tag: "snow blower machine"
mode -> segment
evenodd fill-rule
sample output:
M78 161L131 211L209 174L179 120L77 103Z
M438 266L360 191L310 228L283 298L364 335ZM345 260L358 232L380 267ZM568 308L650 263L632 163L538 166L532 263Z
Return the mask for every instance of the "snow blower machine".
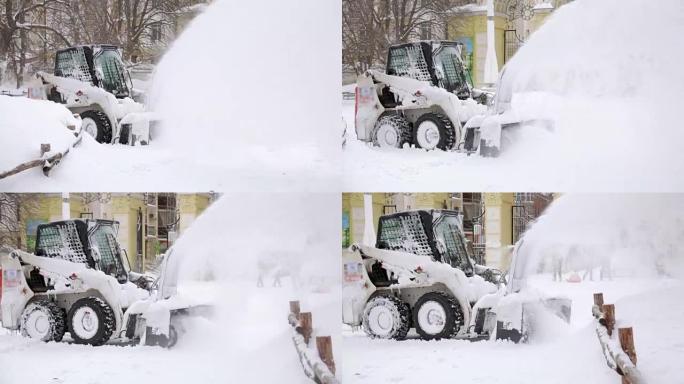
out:
M471 77L462 58L462 43L447 41L421 41L390 46L387 57L385 73L369 69L357 79L355 102L355 123L357 138L362 141L371 142L376 146L401 148L407 145L428 150L440 149L445 151L456 150L470 154L477 152L486 157L495 157L500 153L502 129L520 124L517 118L510 110L510 92L505 92L503 97L499 96L499 91L507 91L500 77L495 94L489 90L473 88Z
M118 47L111 45L80 45L57 51L55 57L54 74L39 72L35 75L39 84L29 87L29 97L37 99L47 99L64 105L75 114L81 115L82 123L82 130L91 135L100 143L115 143L131 145L148 145L159 121L154 113L145 111L144 105L134 99L139 99L140 93L134 90L130 75L123 62L121 51Z
M515 270L519 245L514 251L513 267L507 276L516 280L512 285L500 271L473 262L462 228L461 216L457 211L441 210L418 210L380 216L375 246L353 245L344 257L343 322L354 327L360 326L370 338L404 340L412 327L423 340L456 338L473 340L492 339L504 339L516 342L525 341L535 325L535 318L548 312L548 308L567 322L570 318L570 300L562 298L542 298L532 293L521 293L512 289L520 285Z
M169 270L170 252L165 256L161 264L160 273L156 278L131 271L125 252L117 241L118 222L104 220L67 220L38 225L35 252L31 254L18 249L0 248L0 320L4 328L20 331L23 336L44 341L61 341L67 332L76 344L102 345L110 341L172 347L182 332L185 316L208 315L211 309L208 305L190 305L177 296L175 289L176 271Z

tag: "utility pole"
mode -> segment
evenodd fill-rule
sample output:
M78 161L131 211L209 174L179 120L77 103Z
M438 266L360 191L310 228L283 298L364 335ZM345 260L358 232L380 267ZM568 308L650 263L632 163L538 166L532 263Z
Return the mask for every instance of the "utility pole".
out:
M68 220L71 218L70 211L70 197L68 192L64 192L63 194L62 192L62 220Z
M494 0L487 0L487 48L485 62L483 82L488 86L492 86L496 83L498 76L498 63L496 54L495 39L494 14Z
M364 196L364 227L363 244L367 246L375 246L375 232L373 222L373 211L372 194L366 193Z

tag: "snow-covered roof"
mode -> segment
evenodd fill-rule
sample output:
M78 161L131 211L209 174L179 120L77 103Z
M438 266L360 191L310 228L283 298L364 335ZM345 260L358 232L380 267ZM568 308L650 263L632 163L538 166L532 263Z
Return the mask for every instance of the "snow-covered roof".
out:
M543 2L538 4L533 7L533 10L550 10L554 9L554 7L551 3L545 2Z
M198 13L202 12L206 10L209 4L205 3L198 3L196 4L187 6L180 9L175 12L177 13Z
M487 8L485 5L471 4L465 4L467 5L458 6L451 8L452 12L457 13L478 12L486 12Z

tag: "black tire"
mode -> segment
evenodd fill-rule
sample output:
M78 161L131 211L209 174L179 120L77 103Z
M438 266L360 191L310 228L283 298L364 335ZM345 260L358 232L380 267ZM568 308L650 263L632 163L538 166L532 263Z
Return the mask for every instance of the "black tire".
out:
M43 320L47 320L47 327L43 337L39 339L46 342L51 341L61 341L66 331L66 317L64 311L55 303L45 299L40 299L29 303L22 312L20 326L21 334L26 337L33 337L37 334L30 329L35 327L35 316L42 316ZM34 320L34 325L29 323Z
M434 123L437 127L439 134L439 140L435 148L447 151L453 149L457 142L456 130L452 122L443 114L430 112L422 115L418 118L413 127L412 136L412 143L418 148L422 148L418 140L418 129L422 123L428 121Z
M463 324L463 314L459 302L454 298L443 292L429 292L420 297L416 303L413 310L413 323L417 332L423 339L430 340L435 340L454 337L458 332ZM429 332L422 328L419 319L419 313L422 306L427 303L436 303L442 307L446 316L443 328L440 332L435 333Z
M384 114L377 120L371 133L372 142L375 146L382 147L392 147L401 148L406 143L410 143L411 139L411 132L410 123L405 118L397 114L394 113L390 114ZM385 140L379 137L380 129L383 125L393 129L396 135L396 145L387 145Z
M111 307L101 299L97 297L87 297L78 300L73 304L68 313L68 320L69 330L74 341L79 344L88 344L96 346L106 343L112 335L116 326L116 321L114 313ZM80 308L89 308L97 317L95 323L90 323L96 327L93 335L87 335L79 332L80 326L75 326L75 321L80 321L75 316Z
M396 297L388 295L379 295L370 299L366 304L362 319L362 327L365 333L371 338L390 339L401 340L405 339L411 325L411 317L409 305ZM388 332L384 334L380 334L374 331L374 327L369 323L373 321L369 317L374 309L382 306L392 318L392 323Z
M112 139L112 126L110 121L106 114L100 111L93 110L89 110L80 114L81 119L90 119L94 121L96 125L97 129L97 133L95 138L98 143L111 143Z

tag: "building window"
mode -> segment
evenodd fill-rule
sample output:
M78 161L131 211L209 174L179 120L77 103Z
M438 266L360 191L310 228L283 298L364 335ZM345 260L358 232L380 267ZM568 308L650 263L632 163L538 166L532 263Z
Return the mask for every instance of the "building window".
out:
M157 236L162 244L162 249L165 250L168 245L167 243L169 231L173 231L175 228L178 221L177 206L177 198L175 193L159 193L157 196L157 206L158 210L157 221Z
M151 24L150 29L151 27L151 41L154 42L159 42L162 38L162 26L161 22L156 22Z

